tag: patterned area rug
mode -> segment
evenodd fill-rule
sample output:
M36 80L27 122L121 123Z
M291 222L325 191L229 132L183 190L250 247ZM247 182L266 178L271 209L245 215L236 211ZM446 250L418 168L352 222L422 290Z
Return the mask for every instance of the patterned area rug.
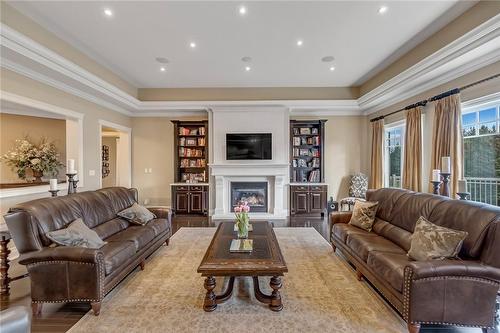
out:
M233 297L211 313L204 312L202 307L205 291L202 278L196 271L216 228L182 228L171 238L170 246L161 248L146 261L145 271L135 271L105 298L100 315L96 317L89 311L69 332L215 332L326 332L361 333L406 332L404 322L363 282L358 282L350 266L335 255L327 241L313 228L274 228L289 270L283 279L282 296L284 307L279 313L270 311L267 305L259 302L254 298L252 278L236 278ZM266 293L270 293L269 278L261 278L261 287ZM224 286L224 279L217 279L217 294Z

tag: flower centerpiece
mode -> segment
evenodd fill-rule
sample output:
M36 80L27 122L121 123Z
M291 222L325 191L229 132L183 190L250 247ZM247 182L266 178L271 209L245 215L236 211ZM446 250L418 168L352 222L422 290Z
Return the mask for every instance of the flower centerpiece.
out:
M11 167L17 174L20 179L27 179L26 170L31 169L34 178L34 182L41 182L41 179L45 173L49 173L53 176L57 175L59 166L60 167L64 166L59 160L59 155L56 147L53 142L49 142L43 137L38 145L33 144L27 137L24 139L20 139L16 140L14 149L9 151L1 157L1 160Z
M249 222L249 217L248 212L249 214L250 208L247 202L243 202L234 208L234 210L236 218L236 225L238 234L238 238L247 238L248 236Z

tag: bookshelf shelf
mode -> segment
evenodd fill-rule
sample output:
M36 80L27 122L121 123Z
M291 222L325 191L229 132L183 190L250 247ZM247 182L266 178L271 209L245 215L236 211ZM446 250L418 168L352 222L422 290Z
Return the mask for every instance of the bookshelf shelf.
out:
M198 182L203 183L208 181L208 145L208 121L183 121L173 120L174 128L174 155L175 183L192 182Z
M290 182L295 183L317 183L324 182L324 125L327 120L290 120L290 138L291 142L290 151Z

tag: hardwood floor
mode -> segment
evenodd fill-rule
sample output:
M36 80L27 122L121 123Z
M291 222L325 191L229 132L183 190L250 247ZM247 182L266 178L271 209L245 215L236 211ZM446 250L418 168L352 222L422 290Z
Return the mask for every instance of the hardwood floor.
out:
M32 333L52 333L65 332L79 320L84 314L90 310L90 305L86 303L77 303L57 304L44 304L41 317L33 318L32 325ZM5 309L12 306L21 305L30 307L30 285L29 278L25 278L11 283L11 294L9 298L0 300L0 309ZM313 227L328 241L329 225L326 218L320 218L295 217L282 221L273 221L275 227ZM200 216L184 216L180 215L174 217L172 225L174 234L182 227L205 227L214 226L218 221L212 221L206 217ZM434 326L430 327L423 327L420 333L479 333L482 329L439 327ZM26 273L26 269L15 261L11 265L9 272L11 276L15 276Z

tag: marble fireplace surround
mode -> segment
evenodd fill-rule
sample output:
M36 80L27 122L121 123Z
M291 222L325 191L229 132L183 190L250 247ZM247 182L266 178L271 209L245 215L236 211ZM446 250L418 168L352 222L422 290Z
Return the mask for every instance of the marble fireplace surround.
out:
M287 108L269 105L257 106L234 106L214 107L209 112L209 137L211 149L209 153L210 161L209 165L210 169L211 195L212 196L211 211L212 219L234 219L234 214L231 210L231 182L267 182L268 200L268 212L250 212L250 217L257 219L286 219L288 214L288 201L287 203L289 176L289 112ZM226 133L272 133L272 160L226 160Z

